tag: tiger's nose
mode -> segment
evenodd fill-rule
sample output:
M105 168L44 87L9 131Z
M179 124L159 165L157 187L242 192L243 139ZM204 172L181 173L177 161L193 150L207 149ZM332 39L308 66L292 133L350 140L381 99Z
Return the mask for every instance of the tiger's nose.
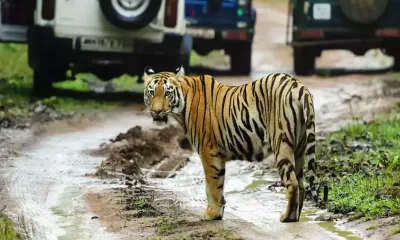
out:
M162 111L161 107L160 109L154 109L153 112L158 115L158 113L159 115Z

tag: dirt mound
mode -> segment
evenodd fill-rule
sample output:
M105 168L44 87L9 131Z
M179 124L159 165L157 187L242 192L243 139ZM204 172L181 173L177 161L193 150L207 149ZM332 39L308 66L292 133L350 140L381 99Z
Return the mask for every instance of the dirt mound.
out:
M139 176L150 172L151 177L167 177L175 170L184 164L187 157L192 153L190 145L185 137L182 130L172 125L159 129L153 129L143 130L141 126L136 126L123 133L118 134L114 139L110 139L110 143L103 143L100 148L96 153L107 157L102 163L96 174L96 175L101 176L111 172L117 173L121 173L134 176Z

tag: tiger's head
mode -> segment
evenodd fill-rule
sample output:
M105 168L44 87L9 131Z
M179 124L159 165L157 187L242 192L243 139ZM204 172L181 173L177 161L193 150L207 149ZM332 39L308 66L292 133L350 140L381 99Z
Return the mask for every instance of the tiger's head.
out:
M167 123L169 115L170 116L178 120L184 108L184 98L181 86L181 83L185 76L184 69L181 65L181 67L177 69L175 73L173 72L163 72L155 73L150 67L146 67L144 71L143 78L145 84L144 95L144 101L154 121L158 124Z

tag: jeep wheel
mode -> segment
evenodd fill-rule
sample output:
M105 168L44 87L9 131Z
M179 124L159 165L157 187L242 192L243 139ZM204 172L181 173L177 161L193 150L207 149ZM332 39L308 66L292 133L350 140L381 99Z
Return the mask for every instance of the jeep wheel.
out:
M340 0L340 6L343 12L346 16L348 18L352 21L361 24L370 24L376 21L384 12L387 6L388 0L371 0L367 1L363 0Z
M313 54L311 52L309 48L301 47L294 47L293 51L294 59L294 70L296 74L302 76L306 76L313 75L315 71L315 58Z
M249 75L251 71L251 66L252 46L252 42L245 41L247 42L240 42L234 43L231 45L231 49L229 51L231 68L230 72L235 75Z
M34 70L33 81L33 95L37 97L42 98L49 97L52 93L52 81L50 71L44 70Z
M389 54L393 56L394 60L394 61L393 68L392 66L394 72L400 72L400 51L398 50L393 50L393 52L389 53Z
M101 9L108 21L109 21L116 26L125 29L137 29L142 28L148 25L155 18L158 13L161 6L162 0L102 0L99 1Z

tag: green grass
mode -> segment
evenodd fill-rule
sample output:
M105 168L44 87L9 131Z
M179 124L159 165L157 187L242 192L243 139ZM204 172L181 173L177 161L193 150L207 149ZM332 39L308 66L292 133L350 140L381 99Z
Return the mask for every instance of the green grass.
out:
M400 221L398 221L397 225L393 228L390 234L392 236L393 235L400 234Z
M28 116L30 113L30 108L34 102L34 100L31 94L33 82L32 77L32 69L28 66L27 53L27 46L22 44L4 44L0 44L0 117L19 117ZM60 112L65 112L84 111L90 109L107 109L116 106L116 104L99 102L99 101L84 100L84 101L70 98L58 97L52 97L42 100L43 104ZM76 89L80 89L84 88L84 82L79 80L77 81L71 81L68 83L55 84L55 86Z
M326 179L330 177L329 181L330 188L328 209L336 213L345 213L354 212L356 217L380 217L400 214L400 166L399 162L400 150L400 118L396 115L392 115L367 124L356 124L348 126L338 132L334 133L329 136L322 142L317 145L317 159L319 159L319 172Z
M137 201L137 205L140 210L148 209L150 205L150 204L147 199L138 199Z
M262 179L254 179L251 184L248 185L244 188L247 190L251 190L259 188L262 185L264 185L270 182L267 181Z
M81 73L76 75L77 80L68 80L60 82L54 83L53 86L58 88L84 92L89 91L89 85L88 81L92 81L94 85L99 86L104 86L108 84L112 84L115 92L121 91L125 91L138 92L142 93L144 89L144 84L138 82L138 76L131 76L127 74L124 74L119 77L111 79L111 80L106 82L99 79L94 74L88 73Z
M157 234L163 236L170 234L172 231L178 227L178 221L176 217L160 217L156 222L155 226L157 227Z
M11 221L8 217L0 213L0 240L16 240L21 239L19 235L14 229L13 223Z

